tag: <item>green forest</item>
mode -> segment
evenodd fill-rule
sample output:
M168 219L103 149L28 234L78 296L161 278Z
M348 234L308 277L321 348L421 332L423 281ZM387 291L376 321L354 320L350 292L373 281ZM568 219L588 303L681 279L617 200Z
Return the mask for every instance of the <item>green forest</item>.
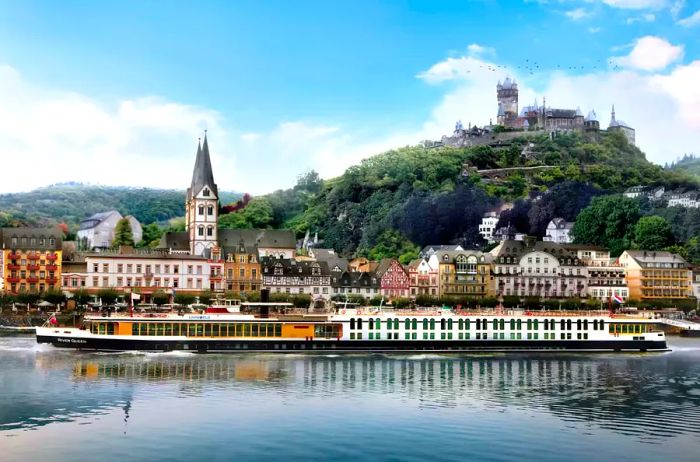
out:
M76 231L80 221L95 213L116 210L123 215L133 215L143 224L158 223L163 224L174 218L184 216L185 191L141 188L98 186L70 183L44 187L29 192L0 195L0 226L48 226L65 223L72 232ZM237 193L221 192L223 202L233 202L241 196Z
M697 187L698 180L682 171L666 169L647 161L643 152L629 143L621 133L601 133L600 142L589 142L574 133L551 138L544 136L519 138L507 145L496 147L483 146L460 148L412 146L389 151L367 159L349 169L339 177L323 181L314 171L299 177L295 187L255 198L243 210L220 217L221 227L240 228L251 226L294 229L299 237L309 230L324 240L324 246L333 248L345 255L360 255L376 258L399 256L405 262L416 256L419 248L427 244L458 243L472 247L486 247L477 230L484 212L506 203L513 203L513 209L502 215L501 225L511 224L522 232L542 237L548 221L557 216L571 221L597 197L623 192L628 187L638 185L663 185L668 189ZM654 209L649 204L639 205L635 220L645 215L660 215L673 224L673 238L667 245L684 244L693 236L700 235L695 225L690 232L681 228L694 217L680 219L674 215L693 212ZM515 174L499 181L482 178L473 170L487 168L546 166L553 167L530 174ZM626 241L612 232L606 244L631 244L631 237Z

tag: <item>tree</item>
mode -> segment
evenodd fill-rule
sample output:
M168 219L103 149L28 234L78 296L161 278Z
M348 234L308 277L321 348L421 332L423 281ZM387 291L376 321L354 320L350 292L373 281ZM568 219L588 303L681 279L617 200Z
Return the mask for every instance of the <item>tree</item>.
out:
M63 292L57 289L50 289L42 295L43 300L44 300L55 305L60 305L66 301L66 297Z
M598 245L609 248L612 256L618 256L625 250L630 248L634 237L634 226L640 218L639 201L621 196L605 196L594 198L589 206L583 209L577 217L572 232L576 244L589 244Z
M169 296L164 292L161 290L157 290L159 291L154 292L152 296L151 297L152 302L159 308L163 305L169 302Z
M156 247L159 243L160 239L164 232L162 228L155 223L151 223L143 226L143 234L142 241L137 245L140 247Z
M113 288L103 288L98 291L97 295L101 301L103 306L109 306L114 304L119 297L119 293Z
M134 241L133 234L129 220L123 217L117 224L115 230L115 235L111 245L116 246L134 246Z
M644 250L661 250L673 244L674 242L673 234L671 225L664 218L657 216L647 216L639 219L634 228L634 248Z
M73 293L73 298L76 303L78 311L82 311L82 310L87 303L89 303L92 297L86 289L82 288L77 290L77 291Z
M211 302L213 298L213 293L209 290L203 290L199 295L199 303L205 305L210 305Z
M194 303L195 299L194 295L183 293L177 293L174 298L174 303L181 306L185 307L190 305Z
M380 236L379 241L374 247L367 252L367 257L373 260L379 260L385 258L395 258L398 256L399 261L403 264L407 264L412 260L418 257L420 248L407 239L400 233L394 230L387 230Z

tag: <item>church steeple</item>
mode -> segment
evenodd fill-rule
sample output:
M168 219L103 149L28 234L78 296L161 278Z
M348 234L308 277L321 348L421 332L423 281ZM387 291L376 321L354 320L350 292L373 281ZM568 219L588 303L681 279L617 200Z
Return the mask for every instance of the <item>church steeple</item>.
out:
M212 189L213 195L218 197L218 192L217 187L214 181L210 157L206 130L205 132L203 146L198 143L197 155L193 172L192 180L188 196L197 196L205 185Z
M208 256L212 248L217 245L218 189L214 181L206 131L203 143L198 142L197 154L191 184L187 191L186 206L186 227L189 238L191 254Z

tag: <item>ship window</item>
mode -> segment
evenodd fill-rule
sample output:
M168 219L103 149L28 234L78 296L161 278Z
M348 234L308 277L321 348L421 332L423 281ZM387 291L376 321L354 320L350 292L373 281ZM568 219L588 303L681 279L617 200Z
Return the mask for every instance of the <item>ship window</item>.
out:
M527 323L527 330L532 330L532 320L528 319L526 325Z
M538 330L539 326L538 327L539 322L536 318L533 322L534 330ZM537 335L536 333L535 335Z
M470 329L471 321L470 319L466 319L465 322L465 329L468 330ZM469 334L467 334L467 339L469 338Z
M139 324L137 323L133 323L131 324L132 330L132 335L139 335Z
M476 319L476 328L477 330L481 330L481 321L480 319Z
M518 319L516 322L517 326L517 330L522 330L522 320Z
M164 327L164 335L169 336L173 335L172 334L172 331L173 325L170 323L166 323Z
M376 319L375 324L375 329L379 330L380 328L381 330L381 321L378 317L378 319Z
M544 322L544 330L548 330L549 328L549 320L545 319Z
M392 319L390 318L388 318L386 323L387 325L387 330L391 330L392 328Z
M362 318L358 318L357 323L357 329L360 329L360 331L363 327L363 322Z
M254 323L253 325L252 323L251 336L256 337L259 335L259 325Z
M212 324L208 323L204 325L204 336L210 337L211 335L212 337Z
M462 319L459 319L458 322L458 328L459 330L463 330L463 325L464 323ZM460 335L460 340L462 337L460 333Z
M501 330L505 330L505 321L506 320L502 319L500 321L500 328Z
M428 328L429 322L427 318L424 318L423 321L423 330L428 330Z
M373 318L369 318L368 323L368 327L371 331L373 329L374 325L374 320Z
M351 318L350 321L350 329L355 329L355 318Z
M510 330L515 330L515 321L516 320L512 319L510 321Z
M566 328L567 330L571 330L572 328L572 322L569 318L567 321L567 326Z
M448 330L452 330L453 328L453 320L451 319L449 319L447 323L448 327Z
M164 327L165 327L164 323L158 323L156 326L156 335L159 336L163 336L164 334Z
M435 319L430 319L430 330L435 330Z
M394 329L397 330L399 329L399 319L394 319ZM399 339L397 338L399 337L395 336L396 339Z
M589 326L588 325L588 321L587 319L583 321L583 328L584 330L588 330Z
M444 318L440 320L440 328L441 330L445 330L446 328L446 321Z
M282 328L281 324L275 324L274 330L275 336L280 337L281 337L282 333Z
M248 323L244 323L243 326L243 336L246 337L250 336L251 334L251 325Z
M404 326L405 330L409 330L410 328L410 319L406 318L404 322ZM406 339L408 339L408 334L405 335L407 335Z
M582 320L580 319L578 319L576 325L577 330L581 330L582 328Z
M560 322L560 330L565 330L566 328L566 323L564 319L563 318Z

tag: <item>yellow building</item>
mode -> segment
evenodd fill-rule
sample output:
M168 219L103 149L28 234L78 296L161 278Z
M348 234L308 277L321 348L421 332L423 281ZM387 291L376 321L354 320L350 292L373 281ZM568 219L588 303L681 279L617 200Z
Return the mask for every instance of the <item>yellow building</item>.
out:
M489 254L478 251L466 250L464 251L438 251L433 254L428 261L431 267L438 267L438 290L439 296L478 297L495 297L495 289L491 271L493 257Z
M629 299L636 300L673 299L692 297L691 274L688 263L681 256L669 252L659 251L653 251L625 251L619 258L620 265L624 268L625 276L629 290Z
M44 292L50 289L61 289L62 239L62 231L57 228L1 228L0 233L1 248L0 271L1 290L11 293L28 292Z
M226 290L242 294L249 292L259 292L262 284L261 266L259 261L258 250L255 246L248 246L241 240L238 245L230 247L224 247L225 259L224 266L225 284Z

